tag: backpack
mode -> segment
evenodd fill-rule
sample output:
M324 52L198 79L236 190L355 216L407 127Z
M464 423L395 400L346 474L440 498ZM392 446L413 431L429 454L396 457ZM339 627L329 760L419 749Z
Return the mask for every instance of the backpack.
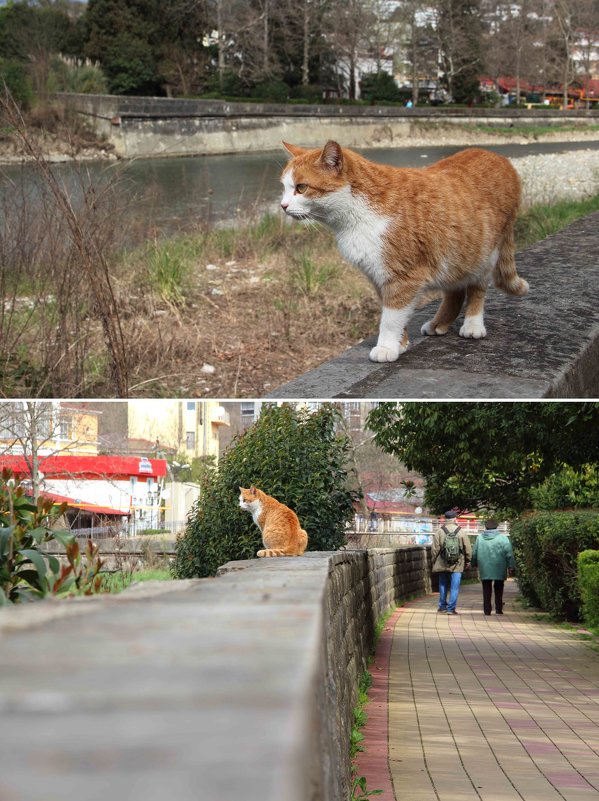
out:
M448 566L453 566L459 562L461 551L459 536L460 528L459 525L454 532L450 533L444 525L440 528L445 532L445 538L441 548L441 552L445 561Z

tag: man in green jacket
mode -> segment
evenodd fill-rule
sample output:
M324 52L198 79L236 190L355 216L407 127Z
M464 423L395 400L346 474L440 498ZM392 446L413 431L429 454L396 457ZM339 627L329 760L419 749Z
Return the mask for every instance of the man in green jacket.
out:
M488 519L485 525L485 531L480 534L475 541L472 558L472 566L477 566L483 589L483 609L485 615L490 615L492 611L492 594L494 589L496 614L503 615L503 598L504 582L507 577L508 571L515 569L515 562L512 547L509 538L498 531L498 524L496 520Z
M432 572L438 574L439 584L439 597L438 612L453 615L459 614L456 610L462 574L469 564L472 551L469 538L455 521L456 511L451 510L445 513L445 523L434 533L431 547Z

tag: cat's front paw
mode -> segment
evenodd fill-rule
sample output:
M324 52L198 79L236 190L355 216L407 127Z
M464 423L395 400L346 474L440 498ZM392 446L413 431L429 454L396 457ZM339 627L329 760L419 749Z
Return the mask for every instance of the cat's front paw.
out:
M486 329L481 319L477 317L473 317L471 318L466 318L463 325L460 329L459 334L461 337L479 339L486 337Z
M438 336L445 335L449 328L449 326L437 324L436 326L433 319L424 324L421 328L421 334L429 336Z
M386 362L392 362L397 360L400 354L406 351L408 348L398 344L397 346L393 346L377 345L371 349L369 356L371 361L383 363Z
M267 553L265 550L259 550L256 555L258 558L262 558L266 557Z

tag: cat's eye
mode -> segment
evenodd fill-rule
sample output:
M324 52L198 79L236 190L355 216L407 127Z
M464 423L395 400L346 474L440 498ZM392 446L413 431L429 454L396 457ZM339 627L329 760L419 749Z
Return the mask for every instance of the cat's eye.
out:
M304 183L298 183L295 188L297 193L304 194L308 188L308 185Z

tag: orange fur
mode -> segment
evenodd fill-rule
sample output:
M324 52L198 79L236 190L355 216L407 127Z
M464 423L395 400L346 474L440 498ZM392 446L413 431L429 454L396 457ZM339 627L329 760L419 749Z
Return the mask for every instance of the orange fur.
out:
M247 489L240 487L240 507L251 513L262 534L264 549L257 552L257 557L294 556L301 556L306 549L308 541L308 534L301 528L297 515L285 505L258 489L253 487Z
M283 143L292 156L281 176L285 187L282 206L291 217L322 222L334 230L341 253L369 276L381 299L383 308L378 353L370 352L375 361L393 361L407 346L404 328L412 312L431 291L442 290L444 297L435 317L423 327L423 334L445 334L466 301L465 322L459 334L476 339L486 334L482 321L485 292L491 276L497 287L510 294L521 295L528 291L528 284L517 275L514 259L513 227L520 201L520 181L508 159L483 149L467 149L423 169L404 169L378 164L329 140L323 149L307 150Z

